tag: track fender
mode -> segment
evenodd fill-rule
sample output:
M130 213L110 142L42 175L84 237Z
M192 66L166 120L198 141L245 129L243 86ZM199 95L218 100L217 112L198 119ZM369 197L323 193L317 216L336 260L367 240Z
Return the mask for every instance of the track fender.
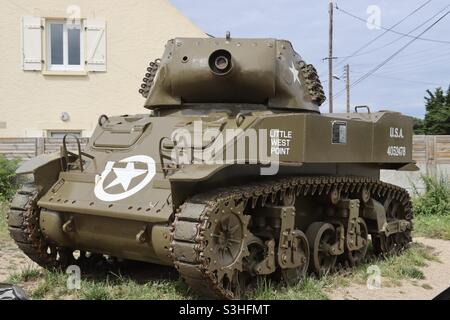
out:
M209 165L205 165L201 164L203 165L191 166L187 167L180 170L172 176L170 178L170 182L201 181L206 180L223 169L230 165L220 165L222 164L216 165L217 164Z
M38 186L40 190L46 190L52 185L56 182L62 169L62 164L60 155L57 153L53 153L51 154L43 154L36 157L20 165L16 172L17 175L33 174L35 182Z

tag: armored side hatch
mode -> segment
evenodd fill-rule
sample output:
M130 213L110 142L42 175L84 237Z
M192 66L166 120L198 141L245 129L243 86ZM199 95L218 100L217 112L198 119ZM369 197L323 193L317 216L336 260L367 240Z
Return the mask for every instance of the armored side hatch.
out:
M124 116L120 117L115 117L110 119L106 118L102 123L102 127L103 131L94 142L94 147L103 148L128 148L135 144L146 130L148 130L151 125L151 118L147 116L137 117Z

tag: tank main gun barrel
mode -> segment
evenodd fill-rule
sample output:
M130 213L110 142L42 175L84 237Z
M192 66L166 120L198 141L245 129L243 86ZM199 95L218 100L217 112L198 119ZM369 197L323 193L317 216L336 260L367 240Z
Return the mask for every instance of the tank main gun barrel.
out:
M210 55L209 60L209 65L213 73L220 76L228 74L232 70L233 66L232 60L232 56L230 52L226 50L217 50Z

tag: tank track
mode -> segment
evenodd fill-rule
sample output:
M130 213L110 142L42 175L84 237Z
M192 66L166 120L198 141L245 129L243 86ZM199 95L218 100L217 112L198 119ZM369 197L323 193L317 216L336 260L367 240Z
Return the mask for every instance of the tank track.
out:
M316 69L312 64L307 64L300 55L296 54L295 53L294 58L298 66L299 75L301 75L303 79L304 85L313 103L319 106L323 104L326 100L326 99L322 84Z
M7 218L8 228L10 235L20 249L32 260L42 267L49 269L60 269L75 264L86 269L92 268L98 264L100 260L100 255L92 255L88 257L81 251L76 258L73 254L75 250L67 248L58 247L49 242L42 233L39 226L40 208L36 205L41 194L34 182L26 182L16 194L11 203L9 212L7 214Z
M305 86L310 96L312 101L319 106L323 104L326 99L322 84L317 73L317 71L313 65L302 62L300 70L305 82Z
M149 63L149 67L147 68L147 72L139 89L139 93L145 98L148 98L148 96L161 63L161 59L156 59L156 60Z
M296 195L310 196L319 195L327 195L336 189L344 193L358 192L363 186L369 192L373 198L379 201L386 199L394 199L400 202L403 207L404 219L409 221L413 219L411 199L408 193L405 189L372 178L348 176L344 177L337 177L319 176L317 177L295 177L276 179L271 181L224 189L219 189L213 192L196 196L185 203L177 210L172 228L170 249L175 266L186 283L197 293L203 297L219 299L231 299L240 298L234 296L232 292L223 287L217 280L217 273L211 261L211 255L207 253L208 244L206 231L216 211L225 204L234 201L240 201L244 203L244 207L249 203L253 209L258 204L262 206L281 200L287 195L294 191ZM181 236L177 230L190 230L188 237ZM412 239L408 232L405 237L409 243ZM401 245L405 245L404 241Z

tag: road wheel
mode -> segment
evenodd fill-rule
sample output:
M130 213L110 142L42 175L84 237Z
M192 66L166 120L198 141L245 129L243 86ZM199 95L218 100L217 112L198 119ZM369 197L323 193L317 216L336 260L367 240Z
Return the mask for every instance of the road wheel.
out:
M310 266L313 271L320 276L327 274L334 268L338 256L330 254L330 247L337 242L336 231L332 224L321 222L313 222L308 228L306 234L310 248Z

